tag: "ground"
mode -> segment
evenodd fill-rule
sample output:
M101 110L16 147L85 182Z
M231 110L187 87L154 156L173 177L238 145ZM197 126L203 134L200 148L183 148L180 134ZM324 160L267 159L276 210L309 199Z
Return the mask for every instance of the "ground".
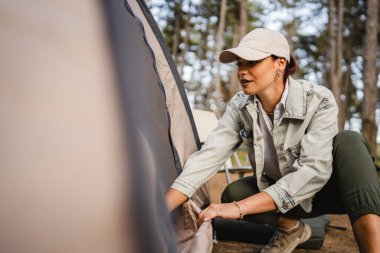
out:
M324 243L321 249L317 250L313 250L297 249L293 252L298 253L355 253L359 252L352 231L347 215L331 215L331 224L327 229ZM214 243L213 253L256 253L262 246L262 245L237 242L224 242L221 241L215 244ZM346 230L339 229L330 226L338 226L340 228L346 228Z
M355 253L359 251L355 241L350 223L347 215L330 215L331 219L331 223L327 229L324 243L321 249L317 250L312 250L296 249L294 253ZM237 242L232 242L218 241L214 246L213 253L256 253L263 245L252 244ZM209 186L212 203L219 203L220 195L226 184L226 180L224 172L220 172L209 181ZM232 180L237 179L237 175L232 175Z

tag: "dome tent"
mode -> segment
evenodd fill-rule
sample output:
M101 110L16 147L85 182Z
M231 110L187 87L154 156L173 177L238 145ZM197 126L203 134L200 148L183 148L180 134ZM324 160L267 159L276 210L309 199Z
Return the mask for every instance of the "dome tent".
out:
M188 156L198 149L200 145L183 87L166 45L144 1L126 0L94 1L86 0L78 2L37 0L27 8L20 1L2 1L0 11L2 19L0 30L2 41L0 46L1 58L0 129L2 144L0 155L1 181L1 195L0 222L3 228L0 234L0 252L178 252L164 199L164 193L179 173ZM203 187L194 197L195 203L200 206L207 202L207 193Z
M127 104L124 109L135 108L131 112L131 121L139 134L132 134L136 139L129 142L133 147L136 158L140 156L136 163L146 163L147 154L149 149L153 158L151 162L155 167L157 175L157 186L161 183L163 189L167 190L177 176L182 171L182 167L190 155L201 147L193 118L183 86L170 52L156 23L144 1L140 0L128 0L124 2L125 9L120 8L120 2L116 5L111 5L109 9L110 24L113 35L120 76L122 83L127 83L122 94L127 97L123 99ZM206 187L202 187L192 198L198 208L208 203L208 195ZM191 251L191 243L180 247L182 252ZM177 229L180 237L186 224L177 224ZM165 205L162 199L153 198L158 206ZM145 189L147 196L142 201L141 206L145 205L146 198L149 198L149 192ZM139 169L137 174L143 178L147 176ZM131 167L147 167L142 165L135 165ZM147 186L141 186L140 192ZM151 190L159 192L159 188ZM193 208L188 203L187 208ZM183 223L180 217L178 223ZM187 216L181 212L181 216ZM210 226L208 234L212 230Z

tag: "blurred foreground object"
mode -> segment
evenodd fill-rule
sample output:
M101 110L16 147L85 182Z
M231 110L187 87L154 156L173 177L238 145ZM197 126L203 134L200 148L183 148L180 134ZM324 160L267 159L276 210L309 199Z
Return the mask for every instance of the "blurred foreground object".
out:
M164 193L181 170L184 163L190 154L199 148L199 141L185 94L176 69L158 29L143 1L54 1L38 0L28 5L23 1L4 0L0 2L0 195L0 252L177 252L176 242L164 200ZM193 198L198 205L206 204L208 197L204 189Z

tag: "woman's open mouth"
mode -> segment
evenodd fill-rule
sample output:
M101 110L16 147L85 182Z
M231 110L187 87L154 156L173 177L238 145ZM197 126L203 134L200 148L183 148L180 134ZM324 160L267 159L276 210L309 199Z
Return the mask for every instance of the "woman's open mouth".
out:
M247 85L253 81L245 79L241 79L239 80L241 84L241 85L243 88L247 86Z

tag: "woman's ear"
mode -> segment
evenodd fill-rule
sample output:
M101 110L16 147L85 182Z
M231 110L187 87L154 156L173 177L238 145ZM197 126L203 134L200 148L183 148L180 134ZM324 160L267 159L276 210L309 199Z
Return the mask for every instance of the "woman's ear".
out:
M286 67L286 63L287 63L285 58L277 58L276 61L276 68L278 68L278 70L283 71L284 71Z

